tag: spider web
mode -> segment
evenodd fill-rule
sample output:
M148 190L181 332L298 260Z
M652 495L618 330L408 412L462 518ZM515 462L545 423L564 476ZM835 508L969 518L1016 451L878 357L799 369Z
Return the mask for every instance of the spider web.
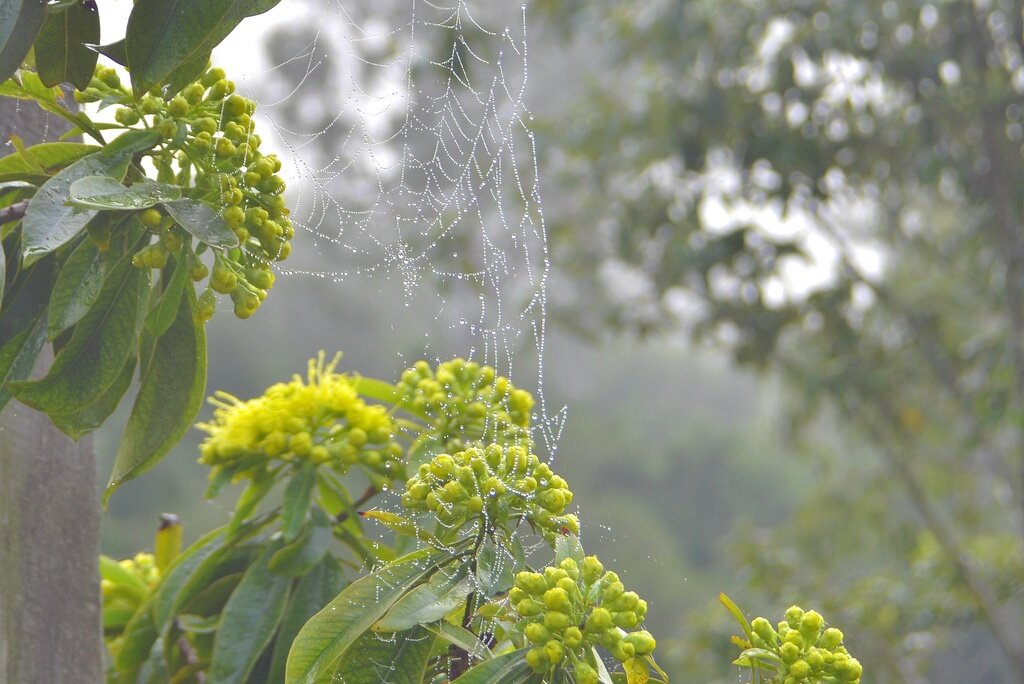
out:
M303 276L375 286L388 319L388 334L423 340L422 355L403 358L406 367L420 357L439 361L459 355L489 366L535 394L537 402L532 420L536 453L553 460L565 416L564 409L549 412L543 386L549 256L540 192L536 150L526 100L527 75L526 7L459 0L445 4L414 0L360 3L349 0L286 0L267 16L266 64L252 65L240 88L260 102L261 129L275 132L267 142L281 154L297 226L297 254L307 253L299 265L294 257L281 269L289 279ZM388 682L393 663L374 663L379 681ZM497 565L514 562L499 544ZM424 314L439 333L421 330ZM532 538L523 540L528 552L539 548ZM397 496L385 505L398 507Z

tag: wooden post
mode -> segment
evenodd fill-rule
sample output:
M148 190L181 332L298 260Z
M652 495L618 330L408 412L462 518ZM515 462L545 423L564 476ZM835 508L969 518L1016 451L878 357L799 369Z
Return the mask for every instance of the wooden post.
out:
M0 414L0 684L87 684L103 681L102 635L98 567L100 513L95 458L89 437L75 443L52 426L47 417L12 400ZM66 123L45 114L33 103L0 97L0 145L15 133L28 145L55 139L69 128ZM53 358L45 351L37 366L37 374L48 367Z

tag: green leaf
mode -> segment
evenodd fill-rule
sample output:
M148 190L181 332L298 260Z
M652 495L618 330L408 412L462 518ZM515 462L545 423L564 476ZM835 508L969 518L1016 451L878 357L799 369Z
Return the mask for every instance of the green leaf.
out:
M435 573L429 581L414 588L398 600L379 621L370 628L375 632L401 632L421 624L428 624L440 621L454 609L465 603L465 599L474 589L473 579L466 577L466 568L461 566L442 568Z
M167 82L178 67L211 52L244 18L262 13L274 7L281 0L206 0L202 2L190 2L183 0L138 0L128 20L126 40L126 54L136 96L140 96L154 87Z
M47 319L48 337L51 341L71 326L79 322L95 302L103 284L105 272L105 260L96 243L90 239L85 239L77 246L58 271L57 276L49 302Z
M101 426L117 408L121 400L131 385L137 363L137 359L133 355L125 365L123 370L114 383L97 401L77 412L69 414L50 415L51 420L57 428L72 438L76 440Z
M58 249L76 236L96 214L96 210L67 205L72 184L83 177L96 175L109 176L119 181L124 178L132 155L152 147L161 139L154 130L128 132L117 138L100 152L86 156L67 167L45 183L31 200L23 221L23 249L25 265L29 265L44 255Z
M106 176L86 176L75 181L70 187L70 203L76 206L89 209L121 211L131 211L149 208L161 202L179 199L182 191L177 186L146 180L127 187L116 179Z
M95 303L76 326L69 342L60 351L46 376L40 381L9 383L14 396L27 405L50 414L67 414L80 411L102 397L118 378L135 346L135 340L148 295L149 272L132 267L130 254L126 254L115 265L106 279Z
M316 464L307 461L295 470L284 491L282 510L282 531L285 541L290 542L297 537L303 526L311 502L313 489L316 481Z
M98 146L81 143L63 142L50 142L27 147L24 152L35 164L29 163L22 154L14 153L0 159L0 182L22 180L37 184L45 183L52 174L87 155L100 150ZM37 171L40 166L43 170L42 174Z
M281 541L268 546L264 552L249 568L225 605L217 632L209 674L210 680L222 684L229 684L245 682L264 649L269 643L284 613L290 584L289 578L272 573L268 567L269 559L281 547Z
M210 62L211 56L211 52L207 51L179 65L168 79L170 92L174 93L178 92L191 83L198 80L205 72Z
M359 376L353 379L353 385L355 390L364 396L379 401L392 404L398 404L401 400L401 396L394 384L370 378Z
M194 634L211 634L217 631L220 616L218 615L204 617L188 614L182 614L175 619L178 626L182 631Z
M578 565L582 565L584 558L584 550L578 538L572 534L564 534L557 537L555 543L555 556L554 565L557 565L567 558L572 558Z
M139 600L145 599L149 592L149 588L138 576L122 567L119 562L101 554L99 560L99 569L101 579L111 582L116 586L123 589Z
M109 128L118 124L93 124L89 117L82 113L71 112L59 103L57 97L62 94L58 88L45 87L34 72L22 71L17 78L21 80L9 79L0 83L0 95L22 99L33 100L45 111L70 122L80 131L88 134L101 144L106 144L99 132L100 128ZM69 135L65 133L62 139Z
M114 658L114 667L122 677L122 681L135 681L134 675L145 661L153 644L159 635L153 622L152 615L155 594L151 594L147 599L137 610L135 614L129 621L123 632L123 641Z
M437 623L424 625L424 628L434 633L449 643L458 647L478 660L487 660L494 657L493 652L474 634L463 627L443 621Z
M37 73L42 83L48 86L54 86L68 81L79 90L84 90L92 78L99 55L84 44L100 41L100 21L98 12L94 5L90 7L81 2L58 13L48 13L34 42L34 51Z
M156 464L180 439L188 429L201 407L205 390L207 365L205 327L194 322L195 293L190 287L181 299L176 320L159 339L147 366L142 371L140 388L117 452L114 467L104 495L104 503L122 483L138 476Z
M0 4L0 81L6 80L18 69L28 53L44 19L45 11L45 0L3 0Z
M285 684L311 684L330 672L356 640L372 626L410 587L435 570L438 564L452 557L452 552L425 549L407 555L352 583L329 604L306 623L296 637L290 651L286 669Z
M154 595L152 616L153 624L163 629L183 605L192 598L185 589L195 577L205 586L209 584L217 563L229 549L225 544L226 532L224 528L219 528L204 535L178 556L166 573Z
M195 200L184 199L163 203L164 207L173 219L184 229L202 242L214 247L220 247L231 248L239 246L238 238L224 220L220 214L207 204Z
M436 636L422 627L416 627L407 632L385 635L366 633L352 646L351 651L355 657L343 658L333 677L348 684L421 684L424 680Z
M314 518L299 537L279 550L270 561L269 568L274 572L281 575L292 577L304 574L317 564L324 556L333 537L331 529L331 522L323 512L316 508L314 512Z
M326 605L345 587L345 579L338 561L329 553L311 570L301 578L291 596L276 639L267 682L283 682L288 653L295 636L306 622Z
M0 339L3 345L0 349L0 409L13 397L7 383L25 380L30 376L46 338L46 308L45 299L48 295L53 272L51 261L35 266L14 300L8 303L0 319Z
M491 539L487 539L477 555L477 568L476 575L478 591L483 596L489 598L510 588L514 583L515 561L511 555Z
M452 684L518 684L526 679L532 672L525 660L527 649L521 649L497 656L492 659L481 662L468 670L456 679Z
M176 257L171 276L157 302L147 315L144 324L147 331L155 337L162 337L178 317L181 302L189 272L184 250L183 248Z
M105 56L121 66L127 66L126 43L124 39L122 39L106 45L89 45L88 47L96 52Z
M753 642L753 633L749 622L744 615L741 609L724 593L720 593L719 600L727 610L739 624L743 630L748 642Z

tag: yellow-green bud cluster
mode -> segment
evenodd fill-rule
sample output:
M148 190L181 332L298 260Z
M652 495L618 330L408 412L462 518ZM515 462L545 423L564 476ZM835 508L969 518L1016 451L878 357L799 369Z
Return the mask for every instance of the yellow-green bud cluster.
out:
M621 662L651 654L656 646L655 640L647 630L637 629L647 613L647 604L633 592L627 592L615 572L606 571L595 555L584 558L582 566L571 558L564 559L558 566L549 566L541 572L522 571L516 575L514 587L508 593L509 608L523 621L522 632L531 645L526 657L531 668L537 673L550 673L559 667L573 668L576 682L596 682L592 668L583 661L586 651L599 644Z
M416 474L407 481L402 503L412 510L434 512L443 524L452 524L481 519L490 528L507 527L512 518L526 517L536 531L552 543L558 534L567 532L578 533L579 525L576 515L564 513L573 497L564 479L553 473L548 465L522 447L492 444L483 449L473 448L451 454L440 454L427 463L420 466Z
M435 434L445 440L445 447L450 450L457 450L469 445L493 444L531 446L529 429L534 399L529 392L514 387L506 377L498 376L493 368L458 358L438 365L436 371L425 361L420 361L403 373L397 387L402 400L415 411L426 414L433 423Z
M145 599L149 592L153 590L160 581L161 574L153 554L139 553L132 558L118 561L120 568L133 577L133 580L114 581L106 578L101 580L102 609L104 617L104 624L110 629L112 637L122 633L123 627ZM120 639L114 638L108 641L113 648Z
M323 352L310 362L306 381L296 374L290 382L274 384L261 396L245 401L219 391L210 401L217 407L212 422L197 425L209 435L200 447L200 462L213 467L212 478L223 470L230 470L234 477L249 477L261 471L272 461L325 463L342 474L357 465L375 474L397 479L403 476L403 449L394 439L394 427L391 417L383 406L366 404L358 395L349 377L335 372L340 354L327 364Z
M825 628L824 618L814 610L806 612L798 606L792 606L785 612L785 619L779 622L776 629L766 618L758 617L751 622L753 647L767 650L777 654L781 662L781 668L773 681L782 684L809 684L825 681L859 683L862 673L862 667L858 660L852 657L843 645L843 633L837 628Z
M162 140L149 154L158 171L158 181L179 185L190 199L201 201L218 211L239 240L239 249L214 248L215 258L207 295L195 315L202 322L211 318L217 306L213 292L230 295L238 318L247 318L257 310L275 281L270 263L289 257L294 229L283 193L286 184L278 174L282 162L273 154L265 155L260 151L261 139L255 132L255 103L235 93L234 83L226 79L222 68L209 69L196 81L169 98L153 92L137 99L121 85L116 72L100 65L88 88L74 95L79 102L102 101L120 104L114 119L125 128L146 126L160 133ZM141 268L165 268L171 255L187 244L188 267L194 281L205 280L209 271L192 249L191 238L161 209L156 207L140 211L137 219L159 238L136 253L132 263Z

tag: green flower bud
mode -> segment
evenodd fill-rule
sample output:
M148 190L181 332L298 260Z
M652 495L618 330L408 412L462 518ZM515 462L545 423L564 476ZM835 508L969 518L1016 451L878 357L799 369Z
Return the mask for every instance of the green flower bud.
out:
M588 556L584 558L582 572L584 582L587 586L594 584L600 578L604 571L603 565L596 556Z
M168 103L168 113L174 117L184 117L188 112L190 107L188 102L184 97L176 96Z
M639 623L639 620L634 612L628 611L613 613L613 623L620 628L627 629L634 627Z
M544 648L538 647L529 650L526 655L526 661L533 671L538 673L542 673L546 671L548 667L548 661Z
M803 679L809 676L811 671L810 665L805 660L797 660L789 666L789 674L798 679Z
M779 649L779 653L782 660L787 664L795 662L799 656L800 652L800 648L795 644L790 642L786 642L781 645Z
M613 622L611 614L608 610L602 607L594 608L587 618L585 627L588 632L601 632L612 626Z
M524 629L524 635L531 643L538 644L543 643L549 640L551 636L550 631L543 625L539 623L529 623Z
M605 587L602 593L602 604L613 604L624 592L624 585L616 579Z
M220 68L212 68L204 74L201 80L202 85L208 88L212 86L219 81L225 79L226 75L224 70Z
M525 591L517 586L515 586L508 591L508 600L511 606L524 599L529 597Z
M561 662L565 655L563 645L558 641L554 640L550 640L545 644L544 649L545 655L550 664L555 665Z
M634 647L636 655L646 655L652 652L656 646L656 642L653 636L645 630L641 630L630 634L625 637L626 642L632 644Z
M805 613L802 617L799 626L799 630L804 639L805 643L810 644L816 643L824 624L824 620L820 614L813 610Z
M559 580L569 576L562 568L549 567L544 568L544 576L548 587L550 588L556 586Z
M140 115L135 111L128 108L120 108L115 113L115 120L125 126L132 126L136 124L140 121Z
M561 631L566 629L571 623L570 617L564 613L554 610L548 610L544 615L544 622L545 626L554 631Z
M786 610L785 614L785 618L791 629L797 629L804 614L803 609L798 606L794 605Z
M818 642L821 647L828 650L832 650L839 646L842 642L844 637L842 631L836 628L827 628L824 632Z
M516 604L516 610L522 617L530 617L538 615L544 611L543 605L532 599L525 599Z
M622 594L614 601L612 609L615 611L634 611L639 600L639 596L634 592L630 591Z
M776 638L776 634L769 621L762 617L756 617L751 623L752 630L768 644L773 644Z
M577 661L574 666L574 678L575 684L599 684L600 679L598 673L589 665L582 661Z
M159 100L146 94L140 101L140 108L143 114L148 115L152 115L161 111L162 105Z
M565 612L570 608L570 603L568 595L566 591L560 587L556 587L546 591L543 596L544 603L547 608L553 610L557 610Z
M579 628L573 625L566 628L563 637L565 645L569 648L574 649L578 648L582 643L583 635Z
M157 228L162 221L163 215L158 209L150 208L143 211L140 216L141 222L148 228Z
M533 572L524 571L517 574L515 580L516 586L531 595L541 595L548 589L547 584L543 575Z

